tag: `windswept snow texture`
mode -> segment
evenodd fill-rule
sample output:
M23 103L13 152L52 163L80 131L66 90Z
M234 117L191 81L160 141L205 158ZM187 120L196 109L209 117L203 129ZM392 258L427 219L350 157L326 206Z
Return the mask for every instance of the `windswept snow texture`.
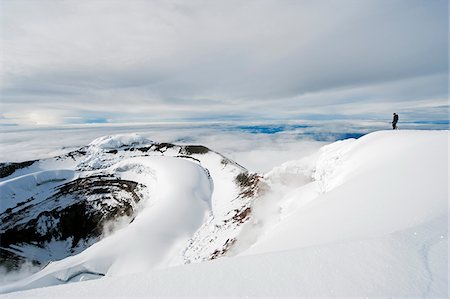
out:
M132 223L77 255L53 263L31 277L0 289L3 293L18 291L4 295L5 298L40 297L52 298L65 296L88 297L115 296L285 296L394 297L447 298L448 292L448 131L380 131L355 139L348 139L325 146L314 155L286 163L263 175L253 174L217 154L194 147L195 155L184 149L189 158L165 157L128 157L117 163L104 159L112 173L133 171L133 178L149 187L151 196ZM181 266L177 265L215 258L215 254L226 257L215 261ZM69 284L63 282L86 280L105 275L102 279ZM173 184L173 178L179 179L184 173L190 178ZM95 161L84 164L90 167L100 165ZM22 291L57 284L62 285Z

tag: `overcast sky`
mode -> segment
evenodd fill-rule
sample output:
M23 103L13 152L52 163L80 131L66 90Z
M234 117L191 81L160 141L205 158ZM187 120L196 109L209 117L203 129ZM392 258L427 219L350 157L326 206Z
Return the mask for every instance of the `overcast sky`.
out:
M333 118L389 118L394 110L405 117L437 120L448 119L448 0L281 0L201 1L191 0L169 1L85 1L1 0L1 101L0 124L55 124L92 122L266 120Z

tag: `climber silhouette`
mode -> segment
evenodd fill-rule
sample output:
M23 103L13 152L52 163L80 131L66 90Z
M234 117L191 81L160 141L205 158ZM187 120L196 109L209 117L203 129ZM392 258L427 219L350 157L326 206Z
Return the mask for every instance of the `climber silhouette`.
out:
M393 113L393 117L392 126L394 130L397 129L397 125L398 121L399 118L397 113Z

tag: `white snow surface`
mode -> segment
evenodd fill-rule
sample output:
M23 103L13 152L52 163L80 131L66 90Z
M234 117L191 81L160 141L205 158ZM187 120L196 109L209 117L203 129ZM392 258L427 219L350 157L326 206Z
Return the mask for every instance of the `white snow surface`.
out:
M75 174L73 170L68 170L64 169L62 170L54 170L40 171L14 178L5 182L0 182L0 213L3 213L6 209L10 208L16 204L16 196L20 195L23 198L29 196L30 191L38 189L48 189L50 185L56 185L54 184L74 178Z
M286 163L265 174L264 182L271 188L254 202L251 220L246 223L228 257L213 261L179 266L176 253L210 216L215 204L228 198L226 182L218 189L227 196L223 197L216 191L205 169L195 162L169 157L130 158L115 166L115 172L140 166L150 170L145 176L155 199L146 203L136 219L128 226L95 244L80 254L53 263L31 277L0 289L4 298L106 297L169 296L226 296L365 297L448 298L448 172L449 166L448 153L449 131L380 131L355 139L344 140L324 147L314 155ZM95 273L107 273L106 277L90 281L62 284L67 280L78 281L95 277ZM81 272L92 272L76 278L77 268Z
M123 134L111 135L100 137L92 141L89 146L96 148L103 149L112 149L119 148L123 146L128 146L148 144L154 143L150 140L145 138L140 135L134 133L132 134Z
M278 184L286 174L297 172L301 186L285 191L282 198L273 203L280 207L281 212L276 216L280 218L279 223L254 245L246 254L251 254L296 248L363 238L375 238L412 227L447 215L448 185L448 132L426 132L407 131L403 132L380 132L367 135L357 140L351 139L338 142L322 147L312 169L308 159L287 163L265 175L274 185ZM306 185L300 182L312 173L312 182ZM292 238L293 233L298 237Z

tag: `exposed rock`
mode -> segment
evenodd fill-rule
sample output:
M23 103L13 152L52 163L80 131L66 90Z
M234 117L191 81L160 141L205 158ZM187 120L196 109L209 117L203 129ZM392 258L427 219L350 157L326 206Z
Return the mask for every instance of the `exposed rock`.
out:
M25 201L17 204L14 208L10 208L0 215L1 249L8 251L0 259L1 264L13 269L29 258L16 249L28 244L42 248L46 248L50 242L70 240L69 249L66 256L70 255L75 251L80 251L100 238L108 222L113 221L125 216L131 217L136 213L136 204L140 201L142 196L140 193L145 187L135 182L107 176L97 175L74 180L59 186L54 194L41 200L36 200L32 197ZM40 264L46 264L48 260L38 258L30 261Z
M252 218L252 206L255 201L266 192L267 188L266 184L259 175L244 170L235 177L234 182L238 187L239 191L238 195L229 202L229 210L223 214L216 214L211 217L193 237L183 253L185 263L191 263L215 259L227 255L236 243L238 237L244 224ZM227 163L220 162L223 165L236 164L232 161L225 158L221 161L227 161Z
M186 155L201 154L205 154L209 152L210 151L207 147L199 145L192 145L188 146L185 146L183 147L181 152L179 152Z
M32 165L37 161L35 160L31 160L33 161L28 161L17 163L12 162L0 163L0 178L3 178L8 176L12 174L17 170L28 167Z

